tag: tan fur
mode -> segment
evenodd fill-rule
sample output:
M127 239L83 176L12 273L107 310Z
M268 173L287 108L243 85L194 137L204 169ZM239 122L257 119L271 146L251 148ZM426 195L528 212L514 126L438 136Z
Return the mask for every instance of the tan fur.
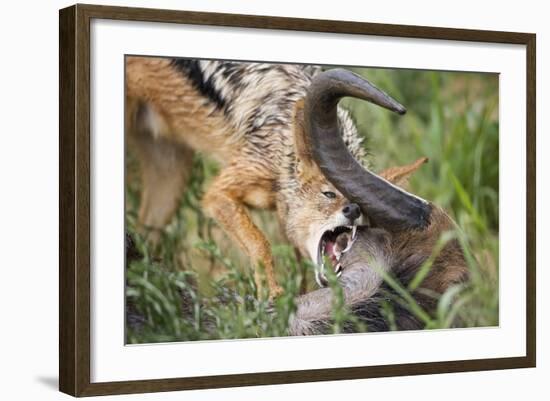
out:
M396 167L392 167L382 171L379 175L390 182L401 187L406 188L409 179L411 175L419 169L423 164L428 162L428 158L423 157L408 165Z
M228 128L222 116L215 113L200 101L200 95L197 91L180 73L170 66L170 61L162 58L140 57L128 57L126 63L126 79L127 113L132 116L136 111L137 101L147 102L163 120L166 129L157 133L161 138L188 146L196 151L206 152L220 162L233 159L238 153L243 144L238 142L229 141L235 137L227 133Z

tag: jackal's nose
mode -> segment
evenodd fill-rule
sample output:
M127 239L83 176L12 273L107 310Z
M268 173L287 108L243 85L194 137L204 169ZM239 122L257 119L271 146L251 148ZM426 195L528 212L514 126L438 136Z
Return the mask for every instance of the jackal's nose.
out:
M342 209L342 214L352 222L359 218L361 216L361 212L360 208L357 204L353 203L351 203L347 205Z

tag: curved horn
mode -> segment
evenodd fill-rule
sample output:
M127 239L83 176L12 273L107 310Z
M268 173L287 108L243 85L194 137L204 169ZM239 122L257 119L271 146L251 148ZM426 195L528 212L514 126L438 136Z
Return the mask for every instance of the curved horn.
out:
M361 77L349 71L341 69L334 69L317 74L313 79L306 97L304 110L305 128L312 154L320 169L334 186L352 202L357 203L364 210L375 225L395 230L414 228L424 228L428 223L431 210L431 206L428 202L406 192L362 167L353 157L342 139L337 116L337 103L343 97L350 96L368 101L403 115L407 111L402 105Z

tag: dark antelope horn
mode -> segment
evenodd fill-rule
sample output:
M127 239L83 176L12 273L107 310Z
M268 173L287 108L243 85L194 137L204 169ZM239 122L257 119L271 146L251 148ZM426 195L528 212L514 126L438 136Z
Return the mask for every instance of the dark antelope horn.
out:
M337 117L337 103L343 97L349 96L365 100L400 114L404 114L406 110L402 105L361 77L347 70L335 69L318 74L312 81L305 100L305 129L314 159L327 178L344 196L361 207L375 225L393 230L424 228L429 222L431 206L428 202L406 192L362 167L350 153L342 138Z

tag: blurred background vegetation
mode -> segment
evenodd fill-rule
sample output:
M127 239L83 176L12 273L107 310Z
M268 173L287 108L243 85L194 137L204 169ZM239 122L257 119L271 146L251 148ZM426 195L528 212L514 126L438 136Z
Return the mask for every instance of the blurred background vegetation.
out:
M459 225L468 247L468 261L471 272L471 282L463 288L452 290L455 301L451 307L446 296L427 326L431 328L447 328L451 317L458 316L467 327L498 325L499 140L498 117L498 74L352 68L407 107L406 116L398 116L362 101L346 99L340 104L350 110L365 141L373 171L380 171L387 167L406 164L426 155L430 160L411 178L410 191L443 207ZM126 221L127 231L141 255L127 263L127 342L136 343L285 336L288 318L293 313L294 298L299 292L302 274L306 276L310 290L314 288L312 266L306 261L297 261L293 248L286 243L271 212L252 211L254 220L268 236L272 245L279 282L286 292L270 306L265 293L257 296L250 262L201 211L200 202L204 189L218 170L216 165L200 154L195 157L192 178L176 216L162 233L159 245L152 250L137 228L137 212L139 205L139 167L128 151L126 170ZM347 311L336 310L334 322L342 322ZM339 332L339 325L335 323L334 332Z

